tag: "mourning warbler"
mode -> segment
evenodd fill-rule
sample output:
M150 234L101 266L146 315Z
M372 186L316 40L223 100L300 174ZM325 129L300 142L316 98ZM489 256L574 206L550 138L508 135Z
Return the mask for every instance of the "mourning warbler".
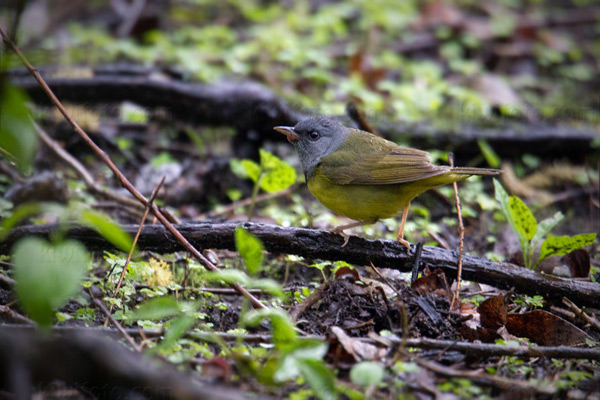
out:
M345 229L374 223L379 220L394 217L403 209L401 225L398 234L398 241L409 248L409 242L403 239L404 226L410 202L418 195L434 187L448 184L465 179L473 175L498 175L503 171L492 169L451 167L434 165L430 162L427 152L401 146L367 132L356 129L345 127L335 120L323 117L305 119L293 127L277 126L275 130L286 135L288 140L297 149L310 192L324 205L336 213L358 222L336 227L333 232L342 234Z

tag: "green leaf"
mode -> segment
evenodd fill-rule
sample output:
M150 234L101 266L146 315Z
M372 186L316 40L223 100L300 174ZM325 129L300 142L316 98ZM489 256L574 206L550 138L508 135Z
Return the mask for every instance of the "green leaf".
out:
M528 244L534 237L537 231L537 222L531 211L523 201L518 196L510 196L508 204L511 217L514 222L516 230L515 230L522 242L526 242Z
M263 253L264 247L262 242L252 234L240 226L238 226L235 231L234 235L235 239L236 248L243 260L248 272L253 275L259 272L263 259Z
M159 320L179 314L182 310L177 301L170 297L163 296L159 297L156 297L149 300L140 305L132 314L130 318L133 320Z
M338 398L338 394L335 385L335 376L332 370L326 366L322 360L300 359L298 361L298 367L303 376L308 384L313 390L319 399L326 400L333 400Z
M269 308L267 309L253 310L248 312L244 317L245 323L250 326L257 326L263 319L269 319L271 323L271 332L273 336L273 341L277 349L282 351L293 349L298 343L297 335L292 321L287 313L280 309L273 309Z
M569 236L551 236L546 239L542 245L540 253L540 257L537 264L547 257L558 255L564 255L576 250L592 244L596 240L597 234L595 233L589 233L585 234L579 234L571 237Z
M496 168L500 167L501 161L499 157L493 149L486 140L482 139L477 139L477 143L483 155L487 162L492 168Z
M212 281L221 281L228 284L238 284L245 285L249 282L249 278L243 271L230 268L222 269L217 272L209 272L202 275L205 280Z
M36 214L40 213L44 209L43 205L36 203L26 203L16 208L10 217L4 219L1 226L0 233L0 240L3 240L12 228L22 220Z
M263 172L263 176L259 186L267 192L272 193L284 190L296 182L296 173L295 169L285 162L272 154L261 149L260 152L261 165Z
M22 171L28 170L35 156L38 146L38 138L29 115L29 111L26 105L28 98L24 91L11 85L0 85L0 111L0 148L9 153L15 160L17 164Z
M546 219L538 223L538 229L532 241L534 247L564 218L563 214L559 211L554 214L553 216Z
M30 237L20 240L15 246L12 260L15 265L16 292L24 309L31 318L43 327L51 324L56 310L66 303L66 301L77 293L89 262L89 256L85 248L81 243L71 240L66 240L56 244L52 244L42 239Z
M170 324L165 333L163 342L158 346L162 348L167 348L172 346L179 339L193 326L196 321L193 317L186 315L182 315L170 321Z
M297 360L303 359L320 360L324 357L327 352L328 347L324 342L311 340L310 341L304 340L298 342L295 349L281 357L273 377L274 381L280 383L294 378L300 374L300 371L297 364Z
M97 230L102 236L116 247L125 252L131 251L133 241L129 234L124 231L119 224L107 215L103 213L93 210L84 210L80 217L81 222Z
M281 286L277 280L271 279L252 279L247 286L247 288L252 289L259 289L269 294L276 296L282 300L285 296Z
M261 173L261 169L259 165L253 161L251 160L245 159L241 161L241 164L247 176L255 182L257 182L259 178Z
M363 386L373 386L378 384L383 381L384 373L384 369L382 365L378 363L365 361L354 365L350 372L350 378L353 383Z

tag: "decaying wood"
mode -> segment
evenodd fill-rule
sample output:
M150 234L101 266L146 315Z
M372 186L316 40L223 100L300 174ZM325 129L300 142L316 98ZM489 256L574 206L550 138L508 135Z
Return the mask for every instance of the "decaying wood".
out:
M283 140L282 136L274 133L272 127L278 125L292 125L312 114L296 110L265 87L252 82L224 82L212 84L202 84L183 81L176 73L137 66L107 66L86 69L83 78L64 77L78 74L54 68L40 68L42 74L50 87L55 90L62 100L91 106L131 101L145 107L163 109L178 120L207 125L233 126L238 132L235 147L239 154L254 153L264 140ZM593 151L591 144L600 134L596 129L544 123L526 124L515 122L507 122L491 127L473 123L465 123L446 128L437 128L426 122L412 124L395 121L382 121L372 116L368 116L376 130L384 136L399 138L416 147L452 148L459 159L481 154L476 140L485 139L501 157L509 157L526 152L532 154L548 156L558 155L579 158L583 155ZM10 73L13 83L27 91L34 101L48 105L48 99L35 80L18 69Z
M178 225L177 229L195 247L205 249L235 249L234 232L237 226L242 226L262 240L268 253L293 254L313 259L342 260L358 265L368 265L372 262L376 267L396 269L405 272L411 271L414 263L414 245L408 255L406 248L395 241L383 240L370 240L352 236L345 247L341 247L344 241L343 237L329 232L302 228L287 228L275 225L252 223L200 223ZM483 283L506 289L515 288L517 293L543 296L552 303L560 303L563 297L567 297L579 306L600 307L600 285L592 282L579 281L544 275L511 264L492 261L466 254L463 260L463 279ZM162 225L145 225L142 230L138 244L139 249L163 253L167 253L184 250L182 246ZM433 268L442 268L448 277L456 277L458 252L430 246L423 246L421 261ZM16 227L4 241L0 242L0 254L7 254L14 243L19 239L26 236L47 237L58 228L57 224ZM85 227L73 226L68 231L68 236L81 241L91 250L99 251L113 249L112 245L94 230ZM132 235L137 231L137 225L126 225L122 227Z
M41 383L49 383L57 379L99 399L130 398L159 399L239 399L247 398L242 393L215 385L201 383L190 375L179 371L173 366L166 363L153 362L96 332L81 330L70 332L63 332L60 336L47 338L19 328L3 327L0 332L0 389L12 394L18 399L32 398L32 387Z

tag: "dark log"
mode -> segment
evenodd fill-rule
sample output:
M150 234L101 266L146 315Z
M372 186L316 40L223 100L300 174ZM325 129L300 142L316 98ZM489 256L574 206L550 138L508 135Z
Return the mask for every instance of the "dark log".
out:
M99 399L131 398L142 399L243 399L248 397L237 391L212 384L202 383L193 376L179 371L174 366L145 358L113 340L109 340L102 334L78 330L71 332L63 332L60 336L52 337L43 336L18 328L2 327L0 331L0 389L10 392L18 399L31 398L32 387L42 384L48 384L55 380L59 380Z
M283 140L282 136L274 133L272 127L278 125L292 125L314 113L296 110L264 86L246 81L231 81L213 84L192 83L184 81L179 73L172 71L158 71L152 68L127 65L118 65L88 69L93 78L73 78L55 77L56 68L39 68L46 81L62 101L74 102L89 106L126 101L131 101L145 107L163 109L179 120L197 124L231 126L237 130L235 148L238 155L247 156L254 154L265 140ZM461 123L444 129L435 127L430 122L406 123L368 118L377 131L386 137L402 140L414 147L427 148L450 149L455 152L459 161L481 153L476 140L485 139L501 157L512 157L526 152L547 157L564 156L579 160L581 156L592 152L592 142L600 137L600 132L591 127L579 127L542 123L529 124L508 121L496 126L487 126L482 123ZM36 81L21 70L10 71L13 83L27 91L34 101L43 104L49 104L49 100Z
M267 251L271 253L293 254L309 258L332 260L342 260L359 265L368 265L371 261L377 268L388 268L409 272L413 267L415 246L411 246L410 253L396 241L363 239L355 236L350 237L348 244L342 249L343 238L339 235L323 231L301 228L287 228L275 225L251 223L199 223L178 225L177 229L197 248L208 249L224 249L235 250L233 233L237 226L242 226L262 240ZM600 308L600 285L596 283L567 279L540 274L512 264L496 262L466 254L463 260L463 278L505 289L515 288L517 293L532 295L542 295L547 300L553 303L560 303L564 296L581 306ZM167 253L183 250L181 245L160 225L144 225L138 243L138 249ZM449 278L456 277L458 252L424 245L420 260L432 268L442 268ZM58 229L57 224L16 227L0 245L0 254L7 254L14 243L22 237L31 236L48 237L50 233ZM95 231L84 227L75 226L69 229L67 235L84 243L89 249L98 251L112 249L112 245ZM137 231L137 225L125 225L124 229L132 235Z

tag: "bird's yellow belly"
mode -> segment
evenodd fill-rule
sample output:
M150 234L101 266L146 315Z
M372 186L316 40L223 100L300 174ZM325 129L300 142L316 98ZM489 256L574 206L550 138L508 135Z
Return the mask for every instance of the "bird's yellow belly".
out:
M416 193L412 189L407 190L402 184L390 185L339 185L331 183L325 178L314 177L308 181L309 190L323 205L338 214L359 221L374 221L393 217L399 214L420 191Z

